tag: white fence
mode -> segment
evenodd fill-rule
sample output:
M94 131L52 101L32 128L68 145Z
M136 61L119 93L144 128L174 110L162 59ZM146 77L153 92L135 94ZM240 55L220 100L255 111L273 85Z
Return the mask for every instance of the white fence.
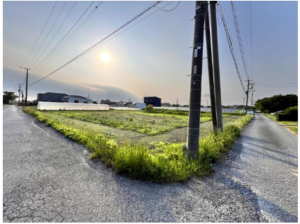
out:
M39 102L37 108L39 110L110 110L109 105L105 104L94 104L76 103L72 103L48 102Z

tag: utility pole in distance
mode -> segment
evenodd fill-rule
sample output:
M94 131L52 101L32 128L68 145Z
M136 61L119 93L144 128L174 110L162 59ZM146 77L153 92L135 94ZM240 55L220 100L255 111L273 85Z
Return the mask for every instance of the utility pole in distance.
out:
M18 88L19 96L19 105L20 103L20 96L21 88L21 84L19 84L19 90Z
M208 71L209 81L210 91L211 109L213 125L214 130L216 130L218 128L217 123L217 115L215 107L215 90L214 85L215 87L213 73L212 54L211 45L210 26L208 13L206 13L205 20L205 24L206 42L207 53Z
M29 68L25 68L19 67L26 70L26 85L25 100L25 104L27 107L27 103L28 91L28 70L31 70Z
M248 80L246 95L246 100L245 113L247 113L248 101L249 91L250 81L248 78L247 82Z
M207 12L207 1L196 1L195 16L194 35L193 50L192 69L190 89L189 112L189 120L187 138L187 150L188 158L193 159L197 159L199 152L199 139L200 123L201 101L201 91L202 73L203 51L203 47L204 31L203 33L205 15Z
M215 94L216 109L217 117L217 123L218 129L223 130L222 111L221 93L220 74L219 62L218 43L217 23L216 10L216 6L217 2L215 1L210 1L210 15L211 27L212 45L213 53L212 51L213 59L213 72L214 76Z

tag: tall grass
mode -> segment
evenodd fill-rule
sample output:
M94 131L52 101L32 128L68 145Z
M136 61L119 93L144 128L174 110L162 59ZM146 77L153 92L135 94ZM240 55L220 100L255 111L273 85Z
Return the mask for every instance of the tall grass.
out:
M218 160L223 153L230 149L235 140L239 135L241 129L245 125L252 119L252 116L247 115L225 126L223 132L220 131L212 132L204 138L200 138L199 153L199 157L195 160L188 160L186 153L185 144L181 143L156 143L150 148L142 144L131 143L127 141L122 142L118 144L112 139L104 135L88 129L84 130L65 125L52 119L50 113L42 113L23 106L23 109L26 113L33 114L39 121L44 122L69 138L82 144L87 146L91 152L91 158L100 158L108 167L112 167L117 173L129 176L131 178L156 182L182 182L194 176L204 176L210 174L213 170L212 164Z

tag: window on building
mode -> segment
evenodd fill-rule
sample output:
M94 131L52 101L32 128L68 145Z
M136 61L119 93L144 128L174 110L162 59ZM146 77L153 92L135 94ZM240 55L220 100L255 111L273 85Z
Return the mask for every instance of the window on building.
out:
M74 100L74 103L79 103L79 100Z

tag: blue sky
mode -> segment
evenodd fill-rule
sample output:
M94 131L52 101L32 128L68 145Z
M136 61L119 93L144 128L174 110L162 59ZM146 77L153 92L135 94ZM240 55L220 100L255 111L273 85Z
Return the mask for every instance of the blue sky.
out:
M159 11L91 52L53 75L29 88L29 99L35 99L37 93L49 91L88 96L95 100L107 98L114 100L126 100L130 98L136 101L141 101L144 96L156 96L161 97L163 102L175 103L177 98L181 104L187 104L189 95L189 76L191 69L193 29L194 2L181 2L177 8L171 12ZM253 74L254 82L275 85L282 85L286 83L298 83L298 9L298 2L252 2L253 60ZM28 54L39 34L55 2L4 2L3 15L4 20L3 29L4 38L3 43L4 56L3 85L4 90L17 90L17 84L24 80L24 70L18 69ZM104 2L67 44L48 64L39 71L35 70L30 71L29 84L53 71L106 36L154 2ZM222 23L218 14L218 31L221 77L222 105L242 104L244 94L233 63ZM92 2L77 2L66 21L45 53L41 54L72 6L75 2L67 2L62 12L41 49L32 61L38 63L37 58L41 55L41 59L54 47ZM242 39L248 64L251 68L250 45L250 2L235 2ZM278 94L298 94L297 88L272 88L257 86L254 95L254 100ZM231 10L230 2L221 2L240 63L242 66ZM42 42L65 2L57 2L52 15L33 52L32 57ZM209 92L206 60L204 60L202 87L202 105L209 104ZM103 53L110 54L111 60L108 64L100 60ZM172 9L178 2L169 4L165 9ZM168 2L163 2L158 7L163 7ZM94 3L88 12L90 12L97 3ZM146 16L155 11L153 8Z

